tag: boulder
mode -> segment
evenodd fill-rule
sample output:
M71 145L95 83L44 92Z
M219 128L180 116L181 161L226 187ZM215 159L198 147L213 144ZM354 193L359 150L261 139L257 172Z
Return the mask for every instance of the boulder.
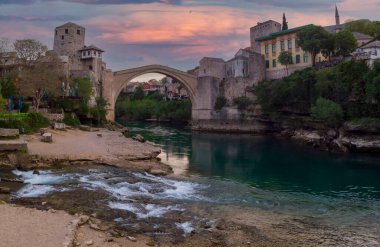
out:
M91 127L86 125L80 125L79 128L80 130L85 131L89 131L90 132L91 131Z
M129 131L130 130L126 127L124 127L121 131L122 134L126 135Z
M41 128L40 130L40 134L41 136L46 133L48 132L48 128Z
M52 133L46 133L42 135L41 141L44 142L51 143L53 141L52 137Z
M10 189L7 187L0 187L0 194L10 194Z
M132 138L132 139L140 142L143 143L146 141L144 137L139 134L138 134L133 137Z
M65 130L66 126L64 123L55 122L54 125L54 129L57 130Z

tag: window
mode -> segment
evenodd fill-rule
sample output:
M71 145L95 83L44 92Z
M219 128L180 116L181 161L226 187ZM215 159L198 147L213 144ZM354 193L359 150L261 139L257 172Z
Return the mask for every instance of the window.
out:
M281 51L284 51L285 49L285 42L283 40L281 41L280 42Z
M308 63L309 61L308 54L305 53L303 59L304 63Z
M87 51L87 55L90 56L91 55L91 51Z
M80 30L77 30L77 35L80 35L81 34Z
M270 65L269 60L266 60L266 68L268 69Z
M90 64L89 69L89 70L93 70L93 68Z
M272 52L275 53L276 53L276 44L272 44Z
M269 54L269 46L267 45L265 45L265 54Z
M288 40L288 49L292 49L292 40Z
M276 66L276 59L273 59L272 63L272 67L275 68Z
M298 48L299 48L298 40L296 38L295 40L295 47Z
M300 55L296 55L296 64L298 64L302 61L299 59L301 59Z
M68 34L68 29L65 29L65 34Z
M293 56L291 56L290 59L290 64L293 64L294 63L293 58Z
M95 51L94 50L94 55L97 56L97 52Z
M63 36L62 34L61 39L64 40L64 35Z

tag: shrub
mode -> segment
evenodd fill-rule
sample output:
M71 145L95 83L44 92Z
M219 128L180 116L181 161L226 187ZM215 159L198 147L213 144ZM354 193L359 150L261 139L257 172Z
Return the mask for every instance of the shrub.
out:
M3 118L0 122L0 127L3 128L10 128L19 129L21 134L22 133L27 133L25 134L36 132L41 128L48 127L49 125L49 121L42 114L33 112L35 113L30 113L26 114L22 113L18 115L21 115L17 118L15 113L15 116L8 119Z
M216 99L216 100L214 108L216 110L220 110L225 106L227 105L227 99L223 96L218 96Z
M343 111L341 106L333 101L326 99L322 98L318 98L316 105L312 107L311 112L312 112L312 116L316 119L324 121L329 125L335 126L340 125L343 121Z
M240 97L238 97L233 99L234 106L235 104L239 110L242 111L246 109L247 109L248 106L252 103L250 99L244 96Z
M63 122L67 125L75 127L79 126L81 123L79 119L75 113L64 113L64 117Z

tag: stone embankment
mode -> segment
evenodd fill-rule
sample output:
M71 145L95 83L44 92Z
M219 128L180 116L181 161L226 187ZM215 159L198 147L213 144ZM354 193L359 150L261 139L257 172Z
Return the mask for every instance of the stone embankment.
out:
M345 153L356 152L371 153L376 152L380 152L380 125L365 125L346 123L342 127L334 129L335 128L327 128L320 125L311 125L298 128L288 126L282 126L281 135L309 144L320 149L335 152L341 152Z

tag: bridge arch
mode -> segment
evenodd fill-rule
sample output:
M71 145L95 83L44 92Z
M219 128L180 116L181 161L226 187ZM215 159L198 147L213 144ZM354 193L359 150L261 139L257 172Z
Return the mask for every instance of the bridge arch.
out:
M144 74L151 73L157 73L165 75L173 78L180 82L188 92L191 101L193 110L197 107L197 77L193 75L176 69L161 65L149 65L136 68L117 71L112 74L112 79L106 80L103 90L104 91L103 96L109 103L109 108L108 110L109 114L108 119L114 121L115 119L115 107L116 101L122 90L131 80L135 78Z

